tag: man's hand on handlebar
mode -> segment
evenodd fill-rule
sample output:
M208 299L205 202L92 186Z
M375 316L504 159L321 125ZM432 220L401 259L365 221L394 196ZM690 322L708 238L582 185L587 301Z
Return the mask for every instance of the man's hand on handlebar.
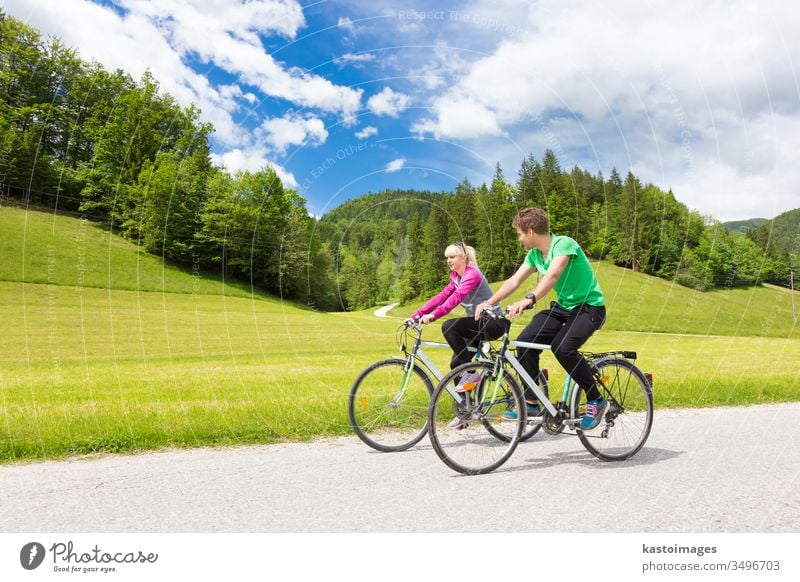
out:
M521 300L516 302L507 308L508 313L511 318L517 317L523 313L527 309L531 308L535 302L530 299L525 298Z

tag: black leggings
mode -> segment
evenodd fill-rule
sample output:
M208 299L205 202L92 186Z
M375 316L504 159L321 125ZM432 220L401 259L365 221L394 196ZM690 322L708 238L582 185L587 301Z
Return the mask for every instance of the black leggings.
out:
M450 362L451 369L472 360L474 354L467 349L471 346L477 348L480 342L499 338L505 332L505 326L501 321L489 319L484 317L477 321L472 317L461 318L445 320L442 324L442 333L453 351L453 355Z
M588 362L578 353L578 349L588 340L591 335L604 324L606 313L605 307L599 307L583 304L571 310L566 310L555 302L551 302L551 309L537 313L529 324L518 337L516 341L547 344L551 345L553 353L557 360L578 385L586 389L587 399L593 400L600 397ZM517 352L518 358L525 369L533 378L537 378L539 373L539 357L541 350L518 348ZM537 400L533 392L526 388L525 397L529 400Z

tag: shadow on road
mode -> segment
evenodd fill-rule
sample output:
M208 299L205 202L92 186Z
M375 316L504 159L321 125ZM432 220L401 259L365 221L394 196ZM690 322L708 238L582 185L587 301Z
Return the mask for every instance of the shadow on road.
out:
M613 470L619 467L631 467L651 465L663 461L676 458L685 452L645 447L633 457L624 461L612 462L602 460L595 457L585 450L563 453L564 452L551 453L541 457L531 457L524 459L525 465L509 466L503 466L489 474L513 473L514 472L545 469L565 464L579 465L597 470ZM456 473L451 476L458 478L468 476Z
M678 451L645 447L633 457L623 461L605 461L597 458L587 451L582 450L566 453L553 453L543 457L531 457L525 459L526 465L498 469L498 473L505 470L515 471L547 468L562 464L575 464L595 468L599 470L612 470L618 466L645 466L675 458L683 454L683 451Z

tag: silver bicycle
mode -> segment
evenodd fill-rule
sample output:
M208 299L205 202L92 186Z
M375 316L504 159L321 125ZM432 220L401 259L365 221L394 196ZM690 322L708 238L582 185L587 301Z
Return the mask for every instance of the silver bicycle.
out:
M578 437L586 449L596 457L610 461L627 459L640 450L649 436L653 419L652 375L644 373L635 365L636 353L629 351L594 353L583 352L592 369L599 391L610 402L601 424L590 431L581 430L580 425L586 406L586 392L567 376L561 401L550 403L546 382L533 380L509 348L523 348L550 350L550 345L513 341L509 337L510 320L503 318L508 325L499 346L486 358L457 367L443 378L432 395L428 414L429 434L434 449L442 461L456 471L470 475L489 473L506 462L531 426L543 427L548 434L559 434L566 430ZM470 401L459 403L452 396L460 377L468 373L473 375L475 387ZM541 412L536 418L528 418L520 379L539 399ZM454 411L461 422L452 422Z
M423 351L422 347L449 348L447 343L422 341L422 326L414 322L406 321L398 331L398 343L402 356L381 360L370 365L357 377L351 388L348 401L349 421L356 435L366 444L376 450L384 452L396 452L406 450L419 442L428 431L428 409L434 385L443 379L443 375ZM457 392L454 385L450 393L451 401L458 405L466 403L470 395ZM484 342L478 349L470 348L478 359L485 357L489 350L489 344Z

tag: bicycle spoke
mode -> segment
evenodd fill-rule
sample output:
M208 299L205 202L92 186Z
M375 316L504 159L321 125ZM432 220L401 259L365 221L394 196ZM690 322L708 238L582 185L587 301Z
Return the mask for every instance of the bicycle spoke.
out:
M427 413L432 385L426 374L418 367L413 368L405 389L402 388L406 378L406 361L393 359L373 364L358 377L351 390L348 407L350 422L354 430L361 440L376 450L387 452L405 450L420 441L427 432Z
M597 367L597 376L601 379L602 389L610 403L609 409L600 425L592 431L578 431L578 436L586 448L594 455L605 460L620 460L628 458L641 449L649 434L652 423L652 395L644 377L633 364L623 358L610 358L592 364ZM573 397L572 415L575 419L585 413L586 393L578 386Z
M440 458L454 470L467 474L486 473L502 465L510 456L518 443L524 423L524 413L522 409L522 395L513 378L507 377L499 380L491 377L493 363L467 364L454 370L444 378L434 393L429 413L430 433L432 444ZM468 371L478 371L482 377L479 388L461 408L455 406L454 398L447 390L447 386L455 387L454 379ZM507 420L502 417L510 408L519 414L518 420Z

